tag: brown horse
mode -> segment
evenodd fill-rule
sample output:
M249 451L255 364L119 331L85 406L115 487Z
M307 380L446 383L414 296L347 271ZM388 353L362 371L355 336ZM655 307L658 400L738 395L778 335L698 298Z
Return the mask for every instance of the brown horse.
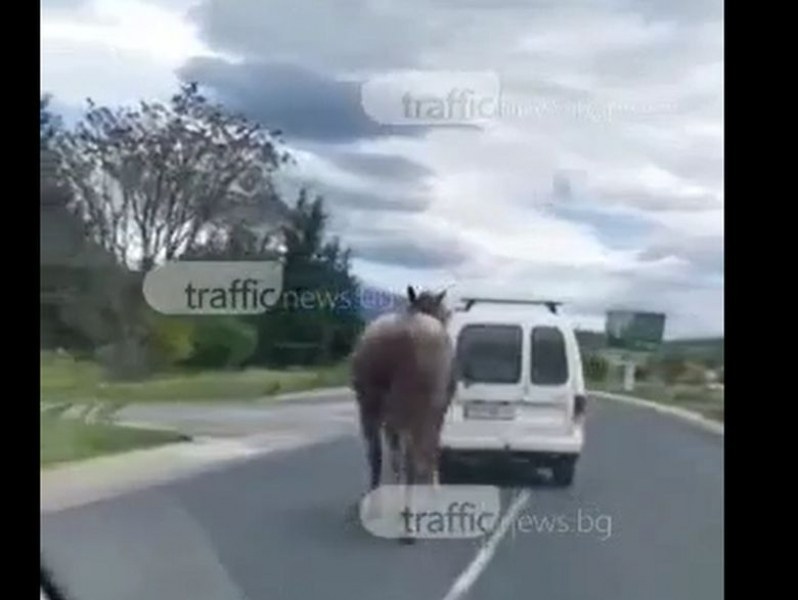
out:
M370 490L379 488L382 469L382 435L384 435L396 483L409 485L433 483L437 472L438 446L441 426L453 394L453 349L446 328L449 312L444 304L445 291L437 294L426 292L417 295L411 286L407 288L409 305L404 311L379 317L367 327L355 348L352 364L352 382L359 409L361 431L366 444L370 475Z

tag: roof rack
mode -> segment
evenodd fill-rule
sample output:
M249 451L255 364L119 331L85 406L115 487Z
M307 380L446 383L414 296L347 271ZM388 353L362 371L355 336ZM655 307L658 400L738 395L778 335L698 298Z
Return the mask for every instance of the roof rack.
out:
M502 299L498 298L476 297L464 297L460 299L465 303L464 310L467 311L471 309L474 304L479 303L525 305L545 305L552 314L557 314L557 307L564 303L560 301L546 300Z

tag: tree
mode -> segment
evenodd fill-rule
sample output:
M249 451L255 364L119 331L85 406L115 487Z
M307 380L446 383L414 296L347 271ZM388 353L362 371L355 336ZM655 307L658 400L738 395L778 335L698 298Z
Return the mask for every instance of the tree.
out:
M254 318L258 328L258 348L255 355L258 361L267 364L307 364L326 363L341 359L349 353L362 324L356 293L358 282L351 273L350 251L342 245L338 238L326 238L326 227L328 219L322 198L318 196L311 201L306 191L302 190L282 232L284 270L283 293L281 302L267 313Z
M202 243L182 256L182 260L280 260L283 264L283 292L280 301L265 314L237 318L257 329L257 343L249 362L270 365L329 363L348 354L363 323L356 297L357 281L351 273L350 252L338 238L325 235L328 218L322 197L310 199L306 190L301 190L294 206L287 211L280 226L270 230L259 230L240 223L233 223L217 230ZM222 348L232 347L237 330L231 323L222 324L204 316L198 326L203 332L202 348L214 348L213 352L204 352L188 361L193 364L217 362Z
M53 97L49 94L44 94L40 99L40 145L46 145L60 133L63 129L63 123L61 117L50 110L50 104Z
M278 131L270 132L241 115L229 113L200 94L195 83L182 86L169 103L143 102L136 108L109 109L89 101L87 113L74 132L56 137L62 172L72 191L71 209L83 222L91 239L115 256L120 264L146 272L162 259L171 260L192 249L264 197L273 198L271 176L290 156L282 149Z
M143 275L160 260L175 259L235 224L258 218L263 201L272 209L277 196L271 193L271 175L288 159L275 132L271 132L239 115L231 114L204 98L194 84L187 84L165 104L142 102L135 108L112 109L89 102L87 114L74 130L65 130L50 110L50 96L43 96L40 103L40 130L43 155L49 166L50 177L64 192L57 197L68 218L57 221L69 224L69 240L77 234L83 244L99 250L103 264L75 265L48 267L47 282L54 298L43 317L57 333L66 326L85 347L87 341L107 368L116 376L138 376L165 363L183 359L191 349L192 328L179 321L156 317L146 303L141 292ZM63 239L66 227L54 227L55 218L48 218L48 247ZM42 199L56 197L43 191ZM64 255L57 249L49 254Z
M115 262L111 256L106 256L87 239L81 221L67 209L72 196L68 187L60 176L58 154L54 148L54 141L64 134L62 122L50 109L51 96L47 94L40 98L40 325L42 347L64 347L74 351L91 351L95 346L106 342L113 335L114 326L102 301L103 291L107 289L112 281Z

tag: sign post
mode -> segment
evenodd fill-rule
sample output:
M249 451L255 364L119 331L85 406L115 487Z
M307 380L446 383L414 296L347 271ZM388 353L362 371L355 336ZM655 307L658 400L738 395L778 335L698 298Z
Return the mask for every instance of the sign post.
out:
M610 349L619 353L624 372L623 379L623 391L628 392L634 391L635 372L636 366L644 356L658 349L663 339L665 320L665 314L649 312L613 310L607 312L606 325L607 344Z
M635 362L631 361L626 361L624 364L624 377L623 388L625 392L631 392L634 390Z

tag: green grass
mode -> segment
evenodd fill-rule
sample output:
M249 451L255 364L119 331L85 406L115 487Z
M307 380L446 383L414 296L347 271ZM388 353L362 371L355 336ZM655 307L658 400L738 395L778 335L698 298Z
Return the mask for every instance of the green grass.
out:
M592 382L588 385L592 389L633 396L661 403L680 407L697 412L708 418L723 422L724 418L724 392L719 390L712 390L702 386L692 385L679 385L669 386L657 383L637 382L633 392L624 392L621 384L614 383Z
M51 353L42 353L40 363L40 399L44 402L68 401L73 402L104 401L118 403L156 401L207 401L255 399L282 393L345 385L347 381L348 370L346 364L315 369L272 370L266 369L249 369L241 371L190 371L160 374L139 382L118 382L105 380L99 366L93 362L76 360L68 356L58 356Z
M692 338L664 340L661 345L654 354L655 358L661 359L665 357L678 357L687 360L712 360L720 364L724 362L724 337L714 337L712 338ZM594 353L607 349L606 333L597 331L577 330L576 335L583 353Z
M119 453L135 449L149 448L185 439L176 433L115 426L108 424L92 424L73 419L67 419L41 415L40 420L40 465L45 468L66 462L81 460L103 455Z

